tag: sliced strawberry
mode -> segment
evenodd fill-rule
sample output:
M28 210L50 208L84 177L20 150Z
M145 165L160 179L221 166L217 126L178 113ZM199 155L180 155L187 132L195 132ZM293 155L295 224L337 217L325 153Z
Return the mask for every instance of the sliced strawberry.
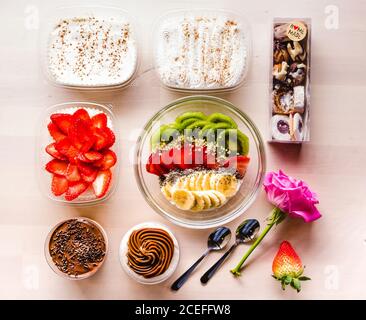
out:
M160 176L160 174L154 170L154 168L152 164L148 163L146 165L146 171L149 173L154 174L158 176Z
M57 142L67 137L63 134L53 122L50 122L47 127L48 127L48 130L53 139Z
M149 156L146 166L146 168L147 172L160 176L164 175L165 171L162 169L160 156L158 152L155 152Z
M54 159L55 160L52 160L46 164L45 169L49 172L57 175L64 176L66 175L66 171L67 169L68 163L63 161Z
M205 150L203 164L205 168L210 169L214 169L212 170L218 169L219 165L219 164L216 160L216 154L212 152L208 151L210 150Z
M250 161L250 158L246 156L241 156L243 155L239 156L236 156L228 158L225 162L223 166L226 167L232 168L236 168L236 171L242 176L244 176Z
M93 146L93 148L97 151L101 150L104 148L106 148L109 143L109 140L110 138L108 134L105 130L105 128L103 129L99 128L95 128L94 127L93 132L95 138L95 142Z
M89 113L83 108L81 108L74 112L74 114L72 116L73 120L75 120L80 119L89 123L91 119L90 118Z
M71 201L75 199L84 192L86 191L89 185L89 184L83 181L78 181L80 182L70 183L69 182L69 186L67 192L66 190L65 198L67 201Z
M92 185L95 194L97 198L100 198L104 196L107 192L111 181L112 175L111 171L109 170L101 170L103 171L99 171L95 180Z
M91 118L92 126L96 128L106 128L107 126L107 116L103 113L99 113Z
M51 187L52 192L55 196L59 196L65 193L68 189L68 182L66 178L62 176L54 175L53 175Z
M81 178L77 165L73 164L70 163L67 168L65 178L70 182L76 182L81 180Z
M58 151L63 155L67 157L71 163L75 163L75 160L78 156L80 152L79 151L79 150L74 147L69 138L65 138L65 139L55 143L55 147L57 151Z
M67 135L70 127L72 123L72 117L70 114L54 113L56 114L52 114L50 118L51 118L52 122L56 125L61 132Z
M59 160L67 160L67 157L61 154L55 147L55 143L52 143L45 148L46 152L53 157Z
M83 152L86 152L90 150L93 145L95 141L95 138L90 129L90 127L87 122L81 119L77 119L73 121L73 123L69 129L69 138L72 143L75 147Z
M174 152L177 152L177 149L171 148L173 149L167 150L162 152L160 158L161 165L167 170L165 171L171 171L175 169L174 158Z
M110 148L114 145L115 141L115 135L114 133L110 128L106 127L107 128L104 128L105 133L106 132L108 138L107 141L108 141L106 146L104 147L106 148Z
M79 159L84 162L90 163L94 162L98 162L103 158L103 154L96 151L89 151L87 152L79 155ZM97 166L97 164L95 163L93 164Z
M103 152L103 158L92 164L96 166L101 170L105 170L109 169L115 165L117 161L117 157L115 153L111 150L109 149Z
M193 167L193 159L192 146L188 144L185 144L185 145L175 151L174 154L173 163L179 168L183 170L188 169Z
M90 183L94 182L97 176L98 172L98 170L95 170L90 172L86 174L85 174L81 172L80 174L82 179L83 180L88 183Z
M93 172L97 170L98 169L94 167L90 164L84 163L80 161L77 161L77 166L80 172L81 173L85 175L89 175L93 173Z

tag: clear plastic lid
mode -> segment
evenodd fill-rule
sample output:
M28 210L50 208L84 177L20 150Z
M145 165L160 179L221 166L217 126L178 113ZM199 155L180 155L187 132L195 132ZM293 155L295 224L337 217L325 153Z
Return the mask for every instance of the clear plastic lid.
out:
M43 69L48 79L53 83L62 87L82 89L103 89L123 87L129 84L136 75L138 64L138 43L135 30L135 22L128 13L119 8L98 6L73 6L59 8L48 13L44 20L41 37L41 54Z
M108 199L115 190L117 185L120 167L119 154L119 132L116 119L112 111L105 106L100 104L87 102L69 102L51 106L43 112L39 120L38 127L36 153L37 158L36 162L37 166L39 185L42 193L48 198L61 204L73 205L76 206L91 205L99 203ZM77 110L83 108L89 113L90 117L103 112L107 117L107 125L112 131L115 137L115 141L113 145L110 149L114 152L117 158L115 165L110 168L111 172L111 178L106 193L102 196L98 198L94 193L92 183L90 183L89 187L75 199L71 201L65 199L65 193L60 196L55 196L52 191L52 174L45 169L47 163L54 159L46 150L46 147L53 143L54 141L49 132L48 126L51 121L50 116L56 113L63 113L72 114Z
M216 92L233 90L241 85L246 76L250 62L251 48L251 38L249 26L243 17L235 13L226 11L200 9L187 11L181 10L168 13L161 17L156 25L153 36L154 54L154 66L163 85L174 90L186 92Z

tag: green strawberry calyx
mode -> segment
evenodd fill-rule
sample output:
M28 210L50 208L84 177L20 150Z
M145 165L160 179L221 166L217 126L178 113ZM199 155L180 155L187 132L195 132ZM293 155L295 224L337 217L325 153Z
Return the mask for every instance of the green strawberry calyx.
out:
M284 275L280 277L276 276L277 275L272 275L272 277L281 282L282 289L285 290L286 286L289 285L298 292L302 291L301 290L301 281L306 281L311 280L311 278L304 276L302 276L302 272L303 273L301 270L300 274L296 275L297 276L288 275Z

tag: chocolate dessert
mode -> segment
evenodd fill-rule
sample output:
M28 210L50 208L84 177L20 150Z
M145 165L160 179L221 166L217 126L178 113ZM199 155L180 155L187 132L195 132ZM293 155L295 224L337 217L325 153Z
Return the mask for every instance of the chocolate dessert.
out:
M71 219L64 222L55 229L50 239L49 246L49 252L53 262L60 271L72 277L76 277L94 271L104 260L106 252L106 241L101 231L94 225L86 220L82 221L78 219Z
M132 232L128 240L128 249L127 253L128 265L135 273L144 277L145 278L151 278L156 277L164 273L169 268L174 252L174 241L166 230L158 228L142 228Z

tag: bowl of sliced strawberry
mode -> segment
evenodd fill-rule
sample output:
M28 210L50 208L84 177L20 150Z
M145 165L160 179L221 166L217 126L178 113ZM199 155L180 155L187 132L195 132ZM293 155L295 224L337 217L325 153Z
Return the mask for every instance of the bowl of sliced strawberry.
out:
M117 156L119 151L118 137L115 119L112 112L105 106L93 103L73 102L53 106L47 109L41 120L38 138L38 147L40 163L40 182L42 191L51 199L59 202L80 205L93 204L107 199L115 189L119 167Z
M142 134L138 139L135 158L135 175L140 189L147 201L155 211L176 224L191 228L207 228L217 226L229 222L244 213L255 199L262 182L265 169L265 156L263 142L260 134L254 123L247 115L227 101L219 98L207 96L191 96L174 101L156 114L146 125Z

